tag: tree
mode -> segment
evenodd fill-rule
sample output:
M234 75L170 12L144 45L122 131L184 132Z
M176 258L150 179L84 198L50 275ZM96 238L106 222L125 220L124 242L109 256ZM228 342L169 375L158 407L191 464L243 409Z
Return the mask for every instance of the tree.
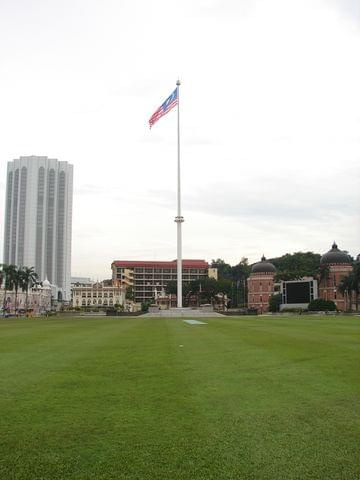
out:
M126 289L125 298L128 300L134 300L134 296L133 287L131 286L127 286Z
M26 292L25 309L27 314L28 306L28 294L29 288L36 284L38 279L38 276L34 269L34 267L24 267L21 271L21 286L22 290Z
M165 292L168 294L177 294L177 281L175 280L170 280L165 286Z
M8 290L13 290L14 286L13 280L17 269L18 268L14 265L5 265L5 263L2 267L3 274L5 278L4 286L4 290L3 311L3 315L5 316L6 311L7 299L6 295Z
M4 264L0 264L0 287L1 289L5 276L4 269L3 271Z
M15 301L14 299L15 307L15 315L17 316L18 307L17 302L18 290L22 283L22 271L21 267L13 266L14 267L11 272L12 277L13 287L15 291Z
M5 278L5 272L4 268L7 266L4 264L0 264L0 288L1 288L4 282ZM6 289L4 293L3 308L3 312L5 312L5 307L6 291Z
M282 297L281 293L277 293L270 296L269 301L269 311L272 312L279 312L281 303L282 303Z
M293 254L288 253L280 257L274 258L269 260L276 268L277 271L275 281L282 280L295 280L307 276L317 276L320 263L321 255L311 252L296 252Z
M191 287L192 292L199 293L200 298L200 302L210 303L216 294L220 292L219 282L213 278L202 278L204 279L199 279L192 282Z
M330 272L330 268L329 265L325 264L322 265L320 264L317 270L316 278L318 279L319 283L320 284L327 280L329 277Z
M355 308L358 312L359 295L360 291L360 263L356 262L353 267L353 271L348 275L341 280L338 287L340 292L342 293L347 300L348 306L351 310L352 304L352 299L354 296L355 304Z
M355 298L355 305L356 311L358 311L358 307L360 290L360 262L356 262L353 267L353 290Z
M248 263L248 259L243 256L239 263L231 268L232 280L232 292L231 296L232 300L232 305L236 307L241 306L245 306L247 302L246 303L247 292L246 288L247 284L247 279L251 272L251 267Z
M233 283L231 279L221 279L217 281L217 288L218 292L216 293L222 293L227 295L227 297L230 297L232 295L233 287Z
M214 258L211 262L211 267L213 268L217 268L218 276L219 279L226 278L231 278L231 269L232 269L231 265L226 263L223 259L217 258L219 259L214 260Z

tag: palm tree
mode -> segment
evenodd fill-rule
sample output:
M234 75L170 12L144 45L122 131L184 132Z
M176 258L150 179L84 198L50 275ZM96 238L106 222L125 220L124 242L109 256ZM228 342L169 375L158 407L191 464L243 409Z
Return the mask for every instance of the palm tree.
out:
M353 290L355 298L355 305L356 311L358 311L358 307L360 290L360 262L356 262L353 267Z
M18 290L22 283L22 272L23 272L21 267L14 266L14 268L12 271L12 277L13 287L15 291L15 302L14 300L15 306L15 314L17 317L17 310L18 312L17 304L17 300Z
M5 316L6 311L7 297L6 299L7 291L10 290L14 289L14 285L13 280L15 272L17 268L15 265L7 265L3 264L2 269L3 275L5 279L4 286L4 290L3 311L3 315Z
M324 264L318 267L317 273L316 277L317 276L319 283L320 284L327 280L329 277L330 269L328 265Z
M21 271L21 285L22 291L26 291L25 309L27 315L28 305L28 294L29 288L33 286L37 283L38 277L37 273L34 271L34 267L24 267Z
M4 269L5 265L4 264L0 264L0 290L1 288L5 278L5 274Z
M351 305L352 293L354 290L354 275L352 271L350 274L345 277L342 278L338 286L338 288L341 294L344 295L346 302L346 307L349 307L351 310ZM349 301L350 298L350 303Z

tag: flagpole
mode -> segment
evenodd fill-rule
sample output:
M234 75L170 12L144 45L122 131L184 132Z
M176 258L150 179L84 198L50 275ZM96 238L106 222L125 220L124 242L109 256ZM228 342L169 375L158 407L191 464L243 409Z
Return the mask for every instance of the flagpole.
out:
M184 221L184 219L181 215L181 181L180 172L181 174L180 165L180 103L179 92L180 80L177 80L176 84L177 86L177 96L178 102L177 107L177 216L175 217L175 221L177 224L177 307L182 309L182 232L181 225Z

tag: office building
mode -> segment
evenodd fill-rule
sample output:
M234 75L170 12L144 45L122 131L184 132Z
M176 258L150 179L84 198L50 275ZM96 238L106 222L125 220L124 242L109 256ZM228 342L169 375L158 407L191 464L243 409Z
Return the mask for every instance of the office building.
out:
M8 162L7 175L4 244L4 250L3 263L21 266L33 267L42 282L47 278L52 285L56 287L57 300L70 300L71 237L72 221L73 173L73 166L64 161L60 161L41 156L19 157L21 158Z
M177 263L175 259L174 261L114 261L112 264L112 277L114 285L121 285L132 289L135 302L144 302L155 298L156 294L164 289L169 282L177 280ZM188 260L184 259L182 262L182 279L183 283L210 277L217 279L217 269L209 267L209 263L204 260Z

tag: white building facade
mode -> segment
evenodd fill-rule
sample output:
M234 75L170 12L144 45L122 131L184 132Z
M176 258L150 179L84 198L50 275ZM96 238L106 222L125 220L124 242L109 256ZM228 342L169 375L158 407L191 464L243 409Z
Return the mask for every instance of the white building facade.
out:
M51 284L56 285L57 299L70 301L71 296L70 285L73 183L73 166L64 161L60 161L43 156L21 157L8 163L7 174L3 263L21 266L34 267L40 281L49 280Z
M90 285L86 284L74 285L72 287L72 307L113 307L116 305L120 305L126 307L126 301L125 297L126 289L122 286L118 286L108 285L104 282L98 282Z
M45 281L42 286L37 286L29 289L28 295L20 289L16 295L14 291L7 291L3 288L0 288L0 304L3 310L2 315L14 314L16 311L21 314L25 312L34 315L42 315L52 310L52 292L51 285Z

